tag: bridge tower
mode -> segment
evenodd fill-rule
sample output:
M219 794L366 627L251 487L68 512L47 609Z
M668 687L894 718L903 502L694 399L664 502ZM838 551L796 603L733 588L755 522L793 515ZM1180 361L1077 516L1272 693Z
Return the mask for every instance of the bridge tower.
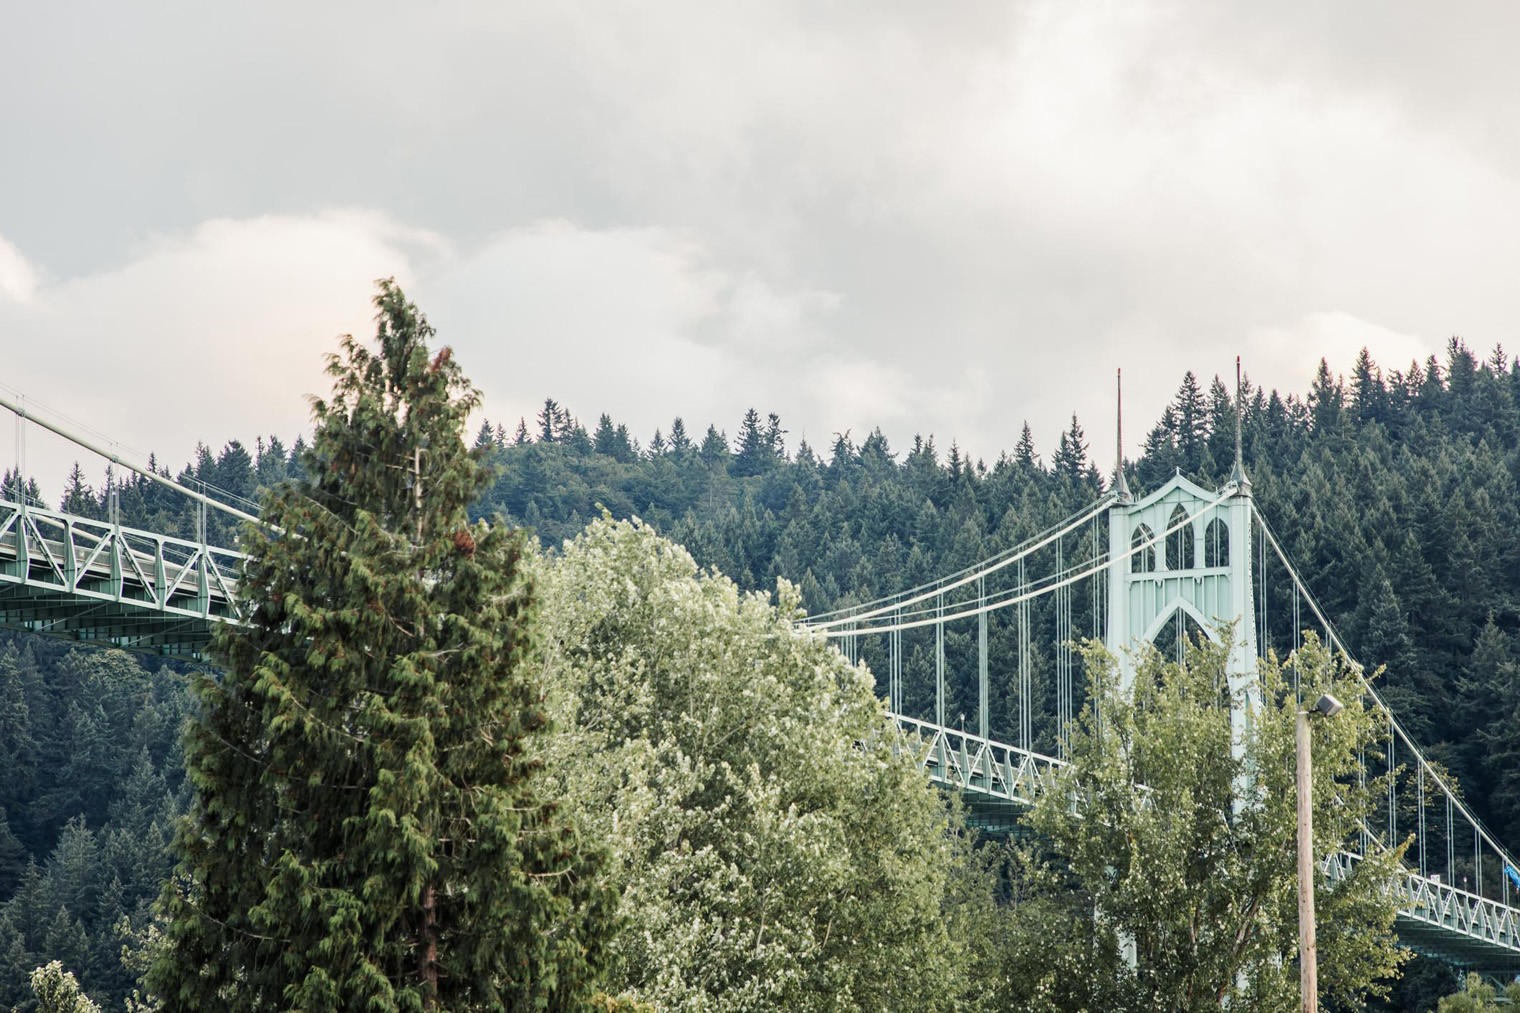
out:
M1239 750L1251 712L1259 699L1252 577L1252 517L1251 486L1240 459L1239 382L1237 378L1236 462L1228 485L1214 493L1177 474L1155 491L1138 498L1131 494L1123 473L1121 413L1119 458L1115 480L1116 504L1108 511L1109 537L1107 648L1118 658L1121 690L1128 691L1134 681L1136 650L1166 632L1169 624L1179 637L1200 631L1215 642L1234 625L1227 666L1232 699L1232 732Z

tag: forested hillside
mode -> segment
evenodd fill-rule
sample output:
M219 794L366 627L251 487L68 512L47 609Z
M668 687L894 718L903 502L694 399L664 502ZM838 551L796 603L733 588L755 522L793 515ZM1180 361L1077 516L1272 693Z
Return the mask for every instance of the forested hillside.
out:
M1304 396L1244 386L1244 458L1261 508L1310 586L1360 660L1389 669L1383 682L1390 705L1431 754L1457 772L1468 796L1503 839L1520 843L1520 611L1520 442L1520 369L1499 349L1483 361L1454 338L1444 360L1385 370L1364 352L1342 378L1324 364ZM502 475L482 506L531 525L550 546L573 534L600 509L641 516L745 587L768 588L781 576L799 584L811 612L909 587L991 555L1069 515L1103 491L1105 464L1091 460L1082 428L1075 417L1047 460L1033 447L1027 427L1014 448L989 464L922 436L898 450L877 429L858 441L839 433L827 448L787 447L781 420L747 412L734 439L712 426L696 441L680 418L642 446L605 414L589 432L552 400L530 425L483 427L477 440L497 443ZM1164 415L1145 433L1142 456L1126 469L1133 490L1154 489L1177 470L1211 488L1224 483L1235 456L1232 392L1217 378L1205 385L1188 372ZM972 712L975 692L971 637L951 633L951 714ZM927 639L907 658L907 702L926 708L931 682ZM1036 607L1035 626L1044 632L1035 671L1050 671L1053 629L1048 598ZM1013 702L1011 678L993 685L993 728L1009 728ZM1035 680L1037 738L1050 736L1049 677ZM1011 658L1010 630L1006 622L993 625L994 657ZM1091 630L1091 605L1077 595L1073 620L1077 635ZM1279 626L1292 614L1289 601L1270 600L1269 611Z
M28 1001L27 974L45 960L60 960L85 982L91 993L117 1007L137 976L121 963L122 947L148 923L149 907L172 866L167 851L174 821L188 802L179 736L188 701L181 672L116 651L80 650L42 637L5 637L0 648L0 899L0 1010Z
M1454 339L1444 359L1385 370L1363 353L1342 380L1326 365L1302 396L1246 386L1242 406L1245 463L1264 514L1357 655L1370 667L1386 663L1385 695L1418 741L1459 775L1465 793L1503 841L1520 846L1520 367L1499 350L1482 360ZM788 442L783 419L747 412L733 437L711 425L699 437L680 419L641 442L607 415L588 427L552 400L534 420L482 427L476 442L487 447L500 475L477 509L530 526L552 550L600 513L637 515L745 588L769 589L780 576L797 584L805 607L814 612L912 586L1007 548L1087 504L1104 490L1109 465L1092 460L1075 417L1055 448L1036 449L1028 432L995 461L974 460L927 435L896 448L880 433L836 435L825 448ZM187 700L174 670L114 653L79 651L45 639L17 637L0 647L0 900L0 984L44 954L65 960L101 999L119 1000L131 979L117 961L122 916L140 927L167 863L161 852L168 822L185 805L176 730ZM1233 462L1235 409L1229 387L1188 374L1127 472L1132 489L1152 490L1177 470L1211 487L1222 484ZM107 477L97 487L78 469L58 496L27 483L28 494L79 513L103 516L114 488L128 525L188 535L195 527L191 514L147 480ZM241 499L291 474L296 456L275 439L205 451L176 477ZM1051 742L1055 628L1047 598L1034 607L1036 744ZM974 709L975 668L972 636L952 632L947 643L952 716ZM924 713L933 694L929 641L908 641L905 706ZM1009 730L1017 704L1013 678L994 670L993 733ZM992 624L993 658L1011 658L1012 628L1003 618ZM1092 632L1092 605L1077 595L1073 618L1076 635ZM1285 601L1268 601L1279 626L1292 614ZM210 537L225 544L236 537L231 526L214 526ZM0 1008L22 998L0 989Z

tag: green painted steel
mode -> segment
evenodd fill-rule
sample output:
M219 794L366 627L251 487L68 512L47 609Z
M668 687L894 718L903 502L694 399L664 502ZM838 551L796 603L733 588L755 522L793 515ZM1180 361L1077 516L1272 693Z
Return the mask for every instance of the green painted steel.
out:
M215 623L239 621L236 584L244 556L237 551L0 499L0 627L143 652L201 659Z
M1058 787L1063 760L928 722L896 716L905 741L932 782L961 796L968 821L986 834L1002 836L1023 832L1019 817L1043 794ZM1454 886L1439 876L1428 876L1409 869L1398 889L1399 914L1395 925L1401 941L1415 950L1457 966L1486 974L1509 977L1520 973L1520 909ZM1326 857L1322 865L1331 880L1343 877L1361 857L1348 851Z
M241 621L235 585L245 556L238 551L0 499L0 627L94 644L194 659L201 659L216 623ZM989 835L1021 834L1020 816L1038 796L1056 786L1063 760L944 725L899 715L894 717L908 747L932 782L962 795L970 822ZM1409 945L1457 965L1491 974L1520 973L1520 909L1411 870L1401 888L1398 932ZM1327 875L1344 875L1358 856L1346 852L1325 860ZM942 631L945 607L940 594L933 609Z

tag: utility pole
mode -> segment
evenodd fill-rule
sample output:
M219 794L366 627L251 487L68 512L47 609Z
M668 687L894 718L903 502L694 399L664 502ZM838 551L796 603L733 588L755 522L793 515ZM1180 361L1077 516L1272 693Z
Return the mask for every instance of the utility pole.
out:
M1295 715L1295 737L1297 766L1297 855L1301 1007L1304 1013L1317 1013L1317 953L1315 933L1315 918L1312 815L1312 758L1310 744L1309 713L1299 708Z
M1312 710L1297 709L1295 715L1297 814L1297 854L1301 1007L1304 1013L1318 1013L1317 976L1317 950L1315 934L1314 867L1312 820L1312 758L1309 720L1312 713L1332 718L1344 708L1332 694L1322 694Z

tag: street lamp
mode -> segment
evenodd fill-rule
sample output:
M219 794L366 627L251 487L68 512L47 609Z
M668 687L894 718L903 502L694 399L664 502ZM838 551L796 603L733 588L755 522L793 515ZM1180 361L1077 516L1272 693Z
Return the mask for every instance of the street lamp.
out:
M1314 869L1312 825L1312 760L1310 746L1309 720L1312 713L1331 719L1344 709L1344 705L1332 695L1327 693L1320 696L1311 710L1297 709L1295 720L1295 736L1297 767L1297 819L1300 976L1302 1009L1307 1013L1317 1013L1317 953L1315 935Z

